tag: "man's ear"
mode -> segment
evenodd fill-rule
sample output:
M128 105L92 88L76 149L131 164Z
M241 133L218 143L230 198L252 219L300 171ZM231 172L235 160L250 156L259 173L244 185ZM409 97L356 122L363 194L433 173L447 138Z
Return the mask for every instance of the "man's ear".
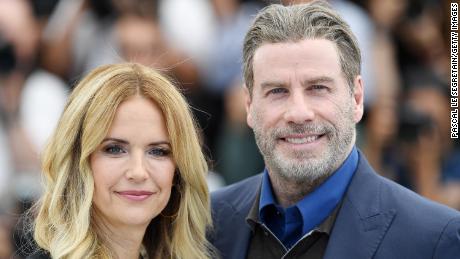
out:
M355 123L358 123L362 118L364 110L364 83L362 78L360 74L355 78L354 83L353 102L354 112L353 116Z
M249 89L248 89L245 84L243 87L244 90L245 106L247 117L247 122L248 126L252 128L253 126L253 119L251 113L251 111L252 97Z

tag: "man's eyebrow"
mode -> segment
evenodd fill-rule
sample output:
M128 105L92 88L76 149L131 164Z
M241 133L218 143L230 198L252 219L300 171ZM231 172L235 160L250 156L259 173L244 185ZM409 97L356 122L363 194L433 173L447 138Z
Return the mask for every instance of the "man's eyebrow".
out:
M316 77L308 78L302 82L303 87L304 86L317 84L326 83L331 83L335 81L332 77L326 76L320 76ZM283 81L267 81L262 83L261 84L261 89L271 88L278 87L285 87L289 84Z
M286 85L286 83L282 81L269 81L261 83L261 89L271 88L276 87L285 87Z
M302 83L304 86L317 84L326 83L330 83L334 82L334 79L332 77L326 76L318 76L320 77L309 78L303 81Z

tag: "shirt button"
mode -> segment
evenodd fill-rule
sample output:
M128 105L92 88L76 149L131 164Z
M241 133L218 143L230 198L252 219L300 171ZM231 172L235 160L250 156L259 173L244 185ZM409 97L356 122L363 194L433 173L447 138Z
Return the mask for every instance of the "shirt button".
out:
M264 235L267 236L268 236L269 232L268 234L268 231L264 231Z

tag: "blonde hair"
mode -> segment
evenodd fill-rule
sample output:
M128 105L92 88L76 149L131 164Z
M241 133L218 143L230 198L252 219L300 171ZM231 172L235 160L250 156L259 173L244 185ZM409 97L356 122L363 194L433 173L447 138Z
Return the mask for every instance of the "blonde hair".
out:
M184 98L174 86L164 77L154 70L138 64L127 63L102 66L94 70L77 85L70 97L57 127L44 153L42 169L44 174L45 188L44 194L38 204L39 209L34 226L34 237L38 245L49 252L53 258L111 258L110 249L103 241L103 235L95 224L93 218L95 213L92 207L94 184L88 158L96 149L108 132L116 110L120 103L132 96L139 95L150 99L158 105L163 113L170 140L173 157L177 170L174 186L167 207L149 225L143 240L143 244L151 258L210 258L212 250L205 237L206 230L211 224L209 197L205 176L208 169L198 139L197 128L189 107Z

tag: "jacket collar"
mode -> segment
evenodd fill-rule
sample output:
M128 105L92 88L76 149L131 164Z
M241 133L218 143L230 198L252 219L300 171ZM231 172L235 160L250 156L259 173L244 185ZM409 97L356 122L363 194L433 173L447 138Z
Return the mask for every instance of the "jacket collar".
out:
M347 258L371 258L376 251L393 220L397 210L382 207L381 198L381 183L382 183L361 152L359 152L359 158L358 167L347 191L344 198L341 210L340 210L331 234L325 256L325 259L340 258L347 254Z

